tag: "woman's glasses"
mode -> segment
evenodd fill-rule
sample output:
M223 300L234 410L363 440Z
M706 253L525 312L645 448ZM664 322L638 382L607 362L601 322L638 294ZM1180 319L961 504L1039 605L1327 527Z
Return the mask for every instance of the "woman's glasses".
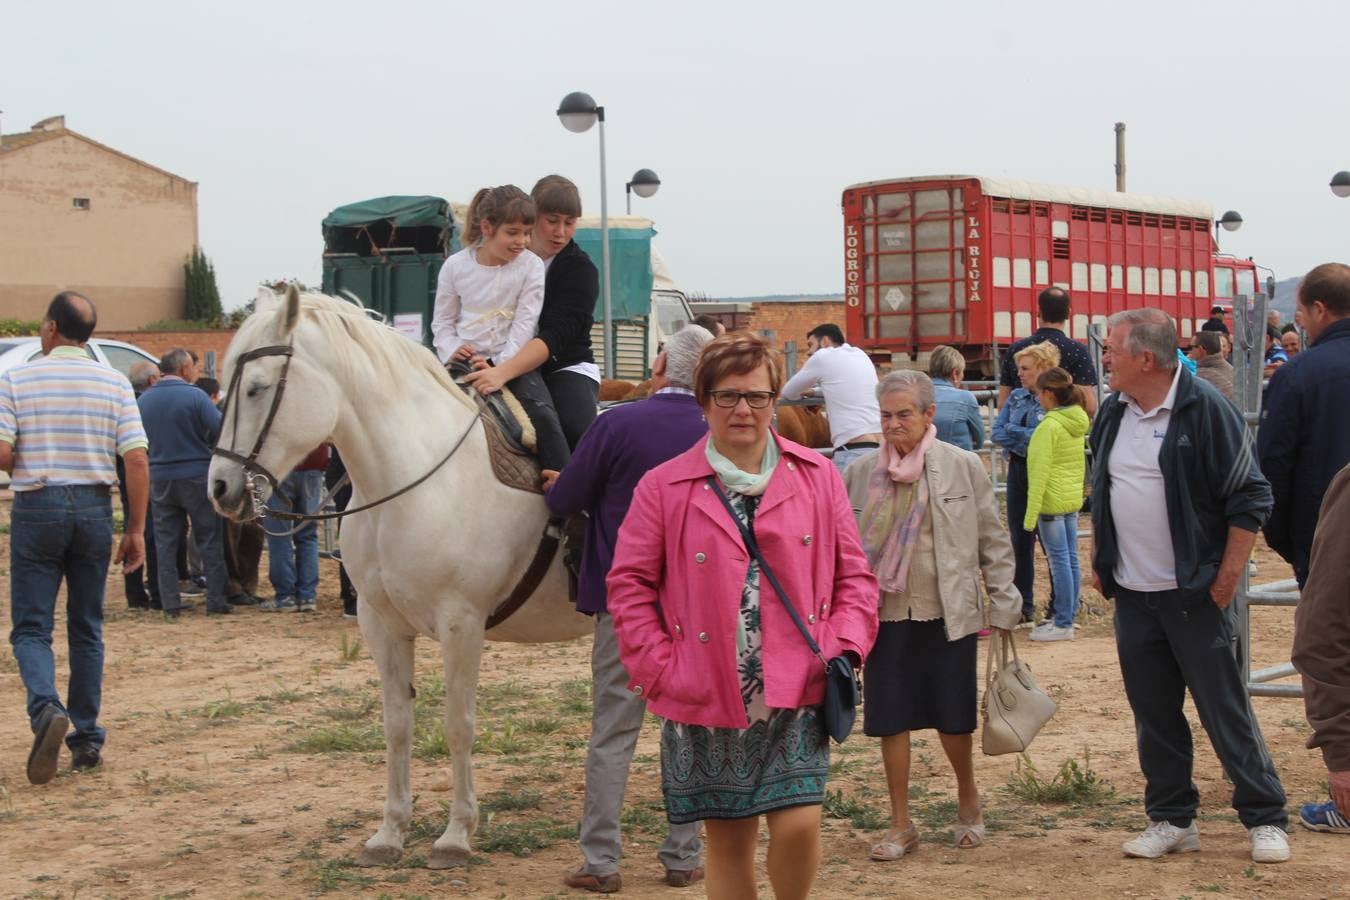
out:
M728 409L736 407L741 399L745 400L748 406L753 409L763 409L769 406L776 396L775 392L767 391L757 391L743 392L728 390L717 390L709 392L714 404L719 407Z

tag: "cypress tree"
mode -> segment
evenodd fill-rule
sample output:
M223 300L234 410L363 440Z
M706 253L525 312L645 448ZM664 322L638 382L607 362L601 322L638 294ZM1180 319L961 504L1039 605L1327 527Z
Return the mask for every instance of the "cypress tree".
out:
M200 247L196 247L188 258L184 265L186 301L184 318L190 321L208 323L221 320L223 313L213 265L206 256Z

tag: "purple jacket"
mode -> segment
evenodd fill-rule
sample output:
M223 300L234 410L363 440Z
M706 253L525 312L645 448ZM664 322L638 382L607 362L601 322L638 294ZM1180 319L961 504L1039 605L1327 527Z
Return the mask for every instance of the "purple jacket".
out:
M633 404L611 408L596 418L584 435L545 500L554 515L570 516L583 511L590 513L579 581L577 611L589 614L607 611L605 579L611 568L618 530L629 510L635 486L648 471L689 449L708 432L699 406L690 393L658 394Z

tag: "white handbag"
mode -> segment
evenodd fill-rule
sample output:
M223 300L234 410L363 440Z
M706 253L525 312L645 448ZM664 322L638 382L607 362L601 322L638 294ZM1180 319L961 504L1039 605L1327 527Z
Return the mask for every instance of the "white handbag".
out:
M1038 732L1057 710L1056 702L1040 689L1028 665L1020 660L1012 634L1005 631L995 631L996 638L990 641L986 677L986 687L982 705L983 728L982 733L982 749L985 756L1024 752Z

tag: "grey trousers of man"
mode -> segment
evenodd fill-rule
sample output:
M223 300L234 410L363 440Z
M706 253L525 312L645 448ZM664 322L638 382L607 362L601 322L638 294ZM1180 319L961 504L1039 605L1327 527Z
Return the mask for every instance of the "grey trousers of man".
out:
M597 614L592 657L593 696L592 729L586 762L586 794L579 836L587 873L598 875L616 874L622 853L620 819L629 771L646 710L646 702L628 689L629 677L620 659L612 618L606 613ZM701 866L703 844L699 835L701 822L669 826L668 834L658 853L658 857L667 870L690 870Z
M165 613L181 610L183 604L180 596L176 556L185 521L191 519L191 533L198 547L207 581L207 608L213 611L229 609L227 598L227 575L223 547L223 529L207 493L207 477L204 472L200 477L151 481L151 505L157 553L158 577L161 602Z

